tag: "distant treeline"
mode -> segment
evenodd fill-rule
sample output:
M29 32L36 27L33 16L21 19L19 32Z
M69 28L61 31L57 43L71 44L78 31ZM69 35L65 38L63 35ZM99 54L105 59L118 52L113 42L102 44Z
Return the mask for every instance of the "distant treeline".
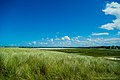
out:
M39 47L27 46L0 46L0 47L11 48L9 47L14 48L98 48L111 49L120 49L120 46L100 46L88 47Z

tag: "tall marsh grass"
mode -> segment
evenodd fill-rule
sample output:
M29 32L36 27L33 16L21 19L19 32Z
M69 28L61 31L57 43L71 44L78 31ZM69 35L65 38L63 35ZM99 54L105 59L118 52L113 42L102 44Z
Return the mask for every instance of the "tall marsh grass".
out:
M51 51L43 50L29 49L11 48L0 48L0 79L3 80L76 80L87 79L85 80L94 79L119 79L120 71L120 63L118 62L109 61L104 59L88 56L77 55L73 54L69 54L62 52Z

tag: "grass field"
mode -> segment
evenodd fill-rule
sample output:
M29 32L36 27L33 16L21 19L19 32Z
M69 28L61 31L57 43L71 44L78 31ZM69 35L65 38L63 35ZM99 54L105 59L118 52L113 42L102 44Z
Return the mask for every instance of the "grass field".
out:
M113 50L95 49L67 49L49 50L34 49L16 48L0 48L0 80L79 80L86 79L84 80L95 79L120 79L119 74L120 76L120 62L118 61L112 61L101 58L99 57L118 57L119 59L120 54L120 50ZM69 53L71 54L68 54Z
M71 54L75 53L74 54L84 55L98 57L103 57L108 56L106 57L110 56L108 57L114 57L112 56L116 57L120 57L120 49L115 50L117 49L104 49L100 48L102 49L98 48L100 49L95 48L97 49L93 48L89 49L85 48L79 48L81 49L77 48L73 49L75 48L71 49L73 48L70 49L53 49L50 51L56 51L68 53L73 53Z

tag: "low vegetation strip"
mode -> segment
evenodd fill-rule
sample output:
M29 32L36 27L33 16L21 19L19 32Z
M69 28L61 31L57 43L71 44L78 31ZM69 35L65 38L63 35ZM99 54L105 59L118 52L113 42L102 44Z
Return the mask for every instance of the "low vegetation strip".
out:
M27 49L21 48L23 49L17 48L0 48L0 79L3 80L21 80L25 79L30 80L79 80L84 79L88 80L89 79L119 79L120 71L120 63L118 62L108 61L108 60L90 56L79 55L71 54L67 54L63 52L51 51L47 50L31 49Z
M120 58L108 57L103 57L110 60L120 61Z
M109 56L120 57L120 50L118 49L107 49L99 48L95 49L95 48L90 49L84 48L78 48L74 49L51 49L51 51L55 51L69 53L70 53L74 54L72 53L77 54L84 55L98 57L102 57Z

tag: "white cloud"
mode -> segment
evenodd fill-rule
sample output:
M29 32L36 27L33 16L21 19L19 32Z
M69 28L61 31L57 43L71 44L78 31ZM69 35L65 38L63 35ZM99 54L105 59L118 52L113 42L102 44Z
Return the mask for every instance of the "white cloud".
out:
M69 40L62 42L62 46L72 46L71 41Z
M120 43L120 38L109 38L105 39L105 41L119 41Z
M47 45L49 43L45 42L41 42L38 44L43 45Z
M64 40L70 40L70 37L69 36L65 36L60 39Z
M109 33L105 32L101 33L92 33L92 36L98 36L109 35Z
M53 42L53 38L51 38L50 41Z
M81 37L79 36L75 37L75 39L77 40Z
M108 23L106 24L101 26L100 28L106 29L109 30L114 30L115 26L114 23Z
M55 40L59 40L61 39L56 37Z
M33 41L34 46L36 43L36 41Z
M120 31L118 31L117 35L120 35Z
M116 2L111 2L113 3L107 3L106 8L103 10L101 11L105 12L106 15L109 15L107 14L115 16L117 18L114 20L113 21L112 23L108 23L106 24L101 26L100 28L107 29L108 30L112 30L116 29L120 30L120 4Z
M72 41L77 40L81 37L81 36L75 36L77 37L72 37L71 40L74 40Z
M87 42L88 46L90 45L97 46L110 45L108 46L113 45L120 45L120 38L88 38L86 42Z
M119 36L112 38L113 37L109 38L104 38L106 37L102 38L102 37L99 38L97 37L98 38L94 37L90 36L92 37L84 37L80 38L80 36L72 37L70 38L69 36L65 36L61 38L60 37L50 38L46 38L48 39L44 38L44 40L36 41L28 42L27 45L29 44L30 47L31 45L34 46L48 46L55 47L53 46L59 47L57 46L61 47L65 46L64 47L66 46L67 48L68 46L71 47L82 47L85 46L83 47L88 46L103 46L107 45L105 46L116 45L120 45L120 40ZM105 32L103 33L95 33L92 35L99 36L100 35L108 35L108 33L106 34ZM120 31L117 33L120 34ZM57 40L54 39L58 38L57 39Z
M32 45L33 44L29 42L28 45Z
M50 43L54 44L52 43L54 43L54 39L52 37L50 40Z
M74 41L77 43L78 43L81 41L79 40Z
M87 41L92 41L92 39L90 38L88 38Z
M82 36L77 36L72 38L71 39L72 43L79 43L80 42L79 38Z

